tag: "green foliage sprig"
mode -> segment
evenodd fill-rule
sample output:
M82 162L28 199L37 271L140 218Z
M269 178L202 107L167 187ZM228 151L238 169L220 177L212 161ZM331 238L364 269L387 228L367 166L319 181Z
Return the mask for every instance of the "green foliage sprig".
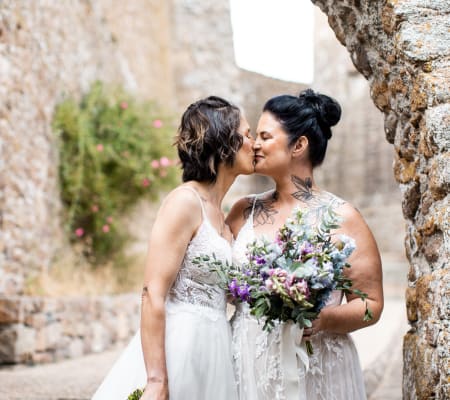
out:
M127 400L138 400L142 397L143 393L143 390L141 389L137 389L131 393L127 398Z
M126 232L118 223L118 217L124 213L142 197L155 198L162 189L169 188L175 184L178 174L174 166L175 151L171 145L174 135L175 127L168 117L164 116L155 104L148 102L140 102L119 88L107 88L100 82L96 82L85 96L79 102L70 98L59 104L54 113L53 128L59 140L60 160L59 172L62 201L65 206L67 225L71 240L82 244L84 254L93 263L102 262L116 254L122 247L126 238Z

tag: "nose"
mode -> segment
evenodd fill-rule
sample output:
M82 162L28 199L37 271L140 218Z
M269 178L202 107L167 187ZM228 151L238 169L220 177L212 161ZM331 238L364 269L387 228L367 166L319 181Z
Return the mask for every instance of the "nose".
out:
M256 150L260 148L261 148L261 146L260 142L258 138L257 137L254 141L253 145L253 149Z

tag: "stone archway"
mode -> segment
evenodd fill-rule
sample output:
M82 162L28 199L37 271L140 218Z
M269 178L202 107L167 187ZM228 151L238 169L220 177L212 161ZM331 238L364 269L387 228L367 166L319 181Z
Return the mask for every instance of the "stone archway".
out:
M448 262L450 255L450 93L450 5L446 0L348 0L338 2L330 0L311 0L326 14L338 40L346 47L356 68L369 81L373 102L385 114L385 132L387 141L394 145L396 156L394 167L394 174L402 193L402 205L406 226L405 248L410 266L406 296L407 314L411 328L404 338L403 399L450 399L450 266Z

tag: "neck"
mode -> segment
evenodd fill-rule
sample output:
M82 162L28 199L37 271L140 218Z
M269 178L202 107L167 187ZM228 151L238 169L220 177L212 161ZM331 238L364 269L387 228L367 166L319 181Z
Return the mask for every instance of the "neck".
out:
M209 201L215 206L220 209L223 199L230 187L233 183L235 179L235 176L224 172L220 167L218 172L216 181L213 183L207 183L199 182L200 187L204 189L203 193L207 196Z
M312 168L302 168L304 169L296 168L298 169L293 169L289 172L279 177L274 177L278 199L279 201L284 202L291 203L297 200L302 201L307 201L312 192L318 190L314 180Z

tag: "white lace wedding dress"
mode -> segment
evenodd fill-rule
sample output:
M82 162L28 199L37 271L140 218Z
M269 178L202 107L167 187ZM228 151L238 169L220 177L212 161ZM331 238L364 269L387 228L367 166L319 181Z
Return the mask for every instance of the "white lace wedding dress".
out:
M189 244L180 270L174 284L170 290L166 304L166 331L165 344L170 400L238 400L232 361L230 328L226 316L226 300L224 291L218 287L216 274L209 271L207 267L191 262L196 256L214 253L217 259L231 262L231 246L216 230L209 221L202 204L203 220L195 236ZM94 395L92 400L126 400L128 395L137 388L145 388L146 376L139 331L124 351Z
M296 356L295 338L288 323L279 324L269 333L262 330L262 324L249 314L248 305L239 305L232 320L233 356L240 400L366 400L363 377L357 352L351 337L345 334L318 333L311 338L314 354L308 358L308 370L300 358ZM233 245L233 262L239 264L245 262L245 248L255 237L253 226L253 211L239 233ZM340 305L342 298L341 291L334 291L328 305Z

